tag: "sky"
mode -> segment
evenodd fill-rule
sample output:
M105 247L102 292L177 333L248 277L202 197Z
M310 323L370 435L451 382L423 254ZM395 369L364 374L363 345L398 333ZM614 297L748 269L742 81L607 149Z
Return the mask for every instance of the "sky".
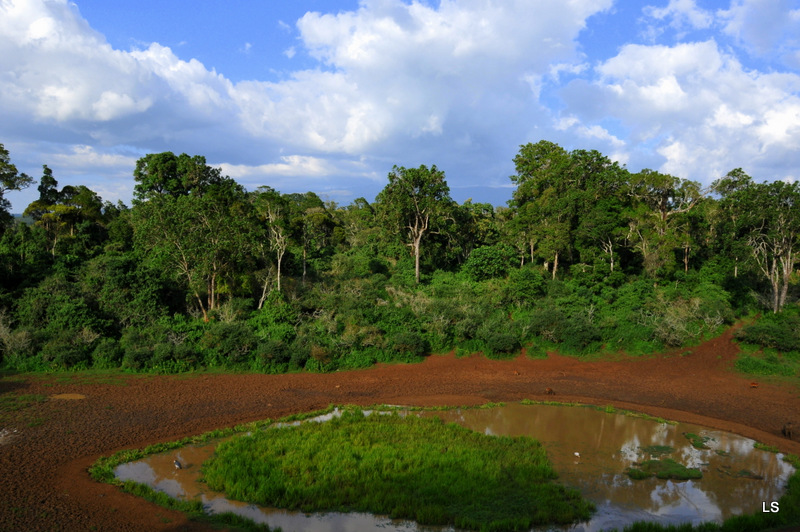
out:
M546 139L569 149L595 149L634 172L649 168L706 185L739 167L759 181L794 180L800 176L800 0L292 0L169 0L0 0L0 139L18 170L38 179L46 163L60 184L86 185L107 201L131 203L135 161L146 154L168 151L201 156L250 190L266 184L284 193L310 191L345 206L361 196L372 202L394 166L434 165L444 171L454 199L505 205L512 193L513 160L521 145ZM24 191L5 194L18 213L39 196L35 185Z

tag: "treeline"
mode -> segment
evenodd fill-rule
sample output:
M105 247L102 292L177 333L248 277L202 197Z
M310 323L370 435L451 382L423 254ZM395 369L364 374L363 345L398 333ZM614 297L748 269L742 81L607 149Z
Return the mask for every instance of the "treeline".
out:
M133 206L107 203L86 186L60 186L47 165L38 181L39 198L27 207L24 220L12 222L4 194L34 182L11 164L8 152L0 144L0 346L3 366L19 370L96 367L171 372L210 366L272 372L365 367L378 361L415 360L427 353L449 351L505 356L524 348L533 355L552 349L577 354L604 351L648 352L695 342L748 313L763 312L770 316L741 335L782 352L800 350L796 265L800 231L800 186L793 182L758 183L737 168L704 190L698 183L649 170L633 173L596 151L568 151L549 141L523 145L515 159L514 192L507 208L469 200L460 205L453 201L443 172L436 167L392 168L386 186L372 203L361 197L345 207L321 200L315 193L285 194L265 186L249 192L196 155L150 154L136 162Z

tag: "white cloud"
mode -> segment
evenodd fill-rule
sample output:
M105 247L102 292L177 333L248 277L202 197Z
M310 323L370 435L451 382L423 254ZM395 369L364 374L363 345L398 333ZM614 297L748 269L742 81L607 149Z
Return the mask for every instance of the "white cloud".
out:
M97 151L94 147L86 145L76 145L71 148L70 153L56 153L50 154L49 159L56 165L70 168L74 171L84 172L97 171L123 171L131 174L138 158L134 156L114 153L105 153Z
M647 16L662 21L667 20L670 26L677 30L692 29L703 29L708 28L714 23L714 16L712 12L698 7L695 0L670 0L667 6L660 8L653 6L647 6L643 9L643 13Z
M63 166L62 175L103 174L132 186L131 171L138 154L168 150L206 155L209 161L224 161L227 174L256 184L259 179L297 189L361 190L384 182L391 165L435 164L446 171L452 188L506 182L518 144L545 138L576 148L594 148L609 152L615 160L641 166L657 166L701 181L740 165L755 175L788 174L780 168L799 168L800 79L797 74L746 70L731 48L719 46L716 40L660 46L621 43L615 56L590 60L578 41L594 14L611 11L613 0L458 0L431 2L395 0L361 0L357 9L334 14L308 13L293 26L277 20L280 32L297 33L298 40L284 52L309 68L281 74L280 82L255 79L233 83L225 75L158 43L145 43L132 50L115 50L67 0L0 0L0 136L20 144L48 141L61 149L39 149L43 161ZM786 64L800 57L796 43L800 11L787 8L788 0L734 0L729 10L710 13L692 0L672 0L664 7L646 8L647 21L662 29L668 24L678 32L725 27L727 34L760 54L779 50Z
M792 0L732 0L730 9L718 11L718 16L724 24L724 32L733 37L752 53L758 56L776 56L795 68L800 67L800 55L797 50L800 45L800 11L797 7L797 2Z
M598 77L591 87L583 85L583 96L593 99L592 109L582 107L575 101L573 112L578 116L591 117L591 122L608 115L619 119L632 133L628 149L635 160L639 149L653 144L663 160L652 159L641 166L657 163L662 171L708 183L733 168L741 166L760 178L773 178L776 166L798 167L800 162L800 76L792 74L762 73L745 70L734 57L720 50L713 40L701 43L681 44L672 47L631 45L624 47L618 55L599 65L596 70ZM574 100L580 89L576 88L567 98Z
M220 167L223 173L237 180L266 176L322 177L329 174L333 168L325 159L308 156L292 155L279 157L282 162L253 166L222 163Z

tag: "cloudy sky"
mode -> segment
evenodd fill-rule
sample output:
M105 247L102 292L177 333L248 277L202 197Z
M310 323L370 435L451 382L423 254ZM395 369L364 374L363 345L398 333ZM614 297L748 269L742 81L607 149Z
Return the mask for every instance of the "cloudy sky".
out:
M454 198L505 204L511 194L512 160L521 144L547 139L569 149L596 149L634 171L650 168L706 184L739 166L760 181L800 177L800 0L482 0L234 0L223 2L212 0L0 0L0 138L18 169L38 179L46 163L61 184L86 184L107 200L131 202L134 162L147 153L167 151L200 155L251 190L264 183L284 192L312 191L345 205L361 195L372 202L392 166L436 165L445 172ZM6 194L18 213L39 195L34 188Z

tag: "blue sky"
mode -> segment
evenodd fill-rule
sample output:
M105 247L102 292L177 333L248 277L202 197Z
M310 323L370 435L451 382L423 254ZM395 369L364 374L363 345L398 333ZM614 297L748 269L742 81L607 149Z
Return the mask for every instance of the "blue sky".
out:
M654 0L650 2L602 0L378 0L254 1L0 0L0 138L18 169L38 178L45 163L61 184L85 184L109 201L131 202L134 162L146 153L168 151L200 155L251 190L267 184L283 192L312 191L345 205L360 196L372 201L385 184L391 166L436 165L445 172L454 198L505 204L511 194L512 159L522 143L551 140L568 149L596 149L634 171L650 168L707 184L738 166L759 180L796 179L800 174L800 0ZM34 188L6 194L17 213L39 195Z

